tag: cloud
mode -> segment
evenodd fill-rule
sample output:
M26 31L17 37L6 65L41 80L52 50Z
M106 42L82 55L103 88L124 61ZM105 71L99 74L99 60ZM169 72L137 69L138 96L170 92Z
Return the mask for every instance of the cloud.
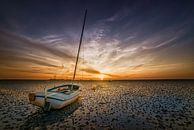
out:
M2 61L0 63L5 64L12 64L10 63L15 64L21 64L26 65L30 63L37 65L48 67L50 67L59 68L60 66L52 64L52 63L47 62L43 60L38 59L30 57L21 56L7 55L5 56L1 55L0 57Z
M85 68L80 70L90 74L102 74L112 78L120 78L123 77L115 74L103 73L98 70L95 69L90 67Z
M165 50L178 46L179 40L183 38L186 32L185 28L181 25L164 25L166 26L161 25L157 28L157 22L160 21L160 16L147 18L144 20L142 19L146 18L142 15L137 16L132 14L134 13L129 11L131 10L126 10L122 9L115 14L110 17L105 18L98 21L88 30L87 34L87 42L84 46L84 51L85 55L84 59L88 62L84 63L91 66L97 70L100 70L101 73L114 76L114 74L119 73L124 73L129 75L129 72L137 70L146 70L147 65L156 61L157 56ZM130 18L131 15L133 15L133 18Z
M144 65L145 64L142 64L134 66L133 65L132 70L137 70L141 69Z
M124 8L120 10L116 13L110 17L106 18L105 21L108 22L115 22L121 20L127 16L128 16L130 11L128 8Z
M64 50L64 52L63 52L59 50L54 47L49 46L49 43L43 43L37 40L33 40L33 39L3 30L0 30L0 59L1 71L7 70L5 71L10 72L6 74L9 75L15 75L14 71L20 72L24 72L29 73L29 77L32 73L49 74L59 73L64 67L62 69L60 64L64 64L65 68L65 69L69 69L72 68L67 66L72 63L75 58L75 57L71 55ZM38 69L33 69L33 67L35 67Z
M70 59L75 58L75 57L69 54L65 53L65 49L64 52L58 50L54 48L52 48L45 44L43 44L37 41L27 37L18 35L16 34L5 31L0 30L0 42L1 40L0 48L1 50L12 49L12 51L27 51L29 52L30 50L35 51L33 50L37 51L33 53L43 53L43 52L54 56L63 59ZM24 50L21 50L22 49Z
M91 74L100 74L100 71L97 70L93 68L83 68L80 70Z

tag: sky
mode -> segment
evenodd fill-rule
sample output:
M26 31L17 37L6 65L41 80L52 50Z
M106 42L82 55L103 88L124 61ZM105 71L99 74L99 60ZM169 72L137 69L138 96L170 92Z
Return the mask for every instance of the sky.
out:
M2 0L0 6L0 79L72 79L79 42L85 9L88 10L85 29L81 48L76 79L99 80L120 80L143 79L194 79L194 2L187 0L127 0L87 0L78 1L68 0Z

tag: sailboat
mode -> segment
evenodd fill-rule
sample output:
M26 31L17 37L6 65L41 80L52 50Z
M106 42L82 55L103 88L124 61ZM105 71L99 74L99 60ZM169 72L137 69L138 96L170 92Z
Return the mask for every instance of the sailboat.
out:
M48 111L51 109L60 109L68 105L69 105L74 102L79 98L79 90L80 86L74 83L73 82L74 82L76 74L77 67L79 56L79 54L81 46L82 40L85 24L87 12L87 10L85 10L84 19L81 34L78 51L77 55L76 60L73 77L72 82L72 83L68 84L63 84L47 90L44 91L46 92L43 92L29 93L29 100L31 104L41 107L45 110Z

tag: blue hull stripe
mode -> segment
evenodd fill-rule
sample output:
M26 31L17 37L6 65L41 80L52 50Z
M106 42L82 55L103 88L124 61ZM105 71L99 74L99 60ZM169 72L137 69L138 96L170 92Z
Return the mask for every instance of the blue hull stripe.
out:
M66 101L64 100L52 97L47 97L48 99L52 99L60 101ZM35 97L45 98L45 96L37 96Z
M47 97L47 98L56 100L61 101L67 101L65 100L52 97ZM45 96L41 96L37 95L35 97L45 98ZM73 97L71 98L70 99L75 98ZM77 95L76 94L76 96L77 96ZM69 100L69 99L68 99L68 100Z

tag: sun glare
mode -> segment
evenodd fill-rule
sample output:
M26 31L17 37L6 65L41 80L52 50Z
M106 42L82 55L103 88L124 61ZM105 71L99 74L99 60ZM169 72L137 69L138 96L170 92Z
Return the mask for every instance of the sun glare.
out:
M102 73L100 76L101 81L102 80L104 79L104 75Z

